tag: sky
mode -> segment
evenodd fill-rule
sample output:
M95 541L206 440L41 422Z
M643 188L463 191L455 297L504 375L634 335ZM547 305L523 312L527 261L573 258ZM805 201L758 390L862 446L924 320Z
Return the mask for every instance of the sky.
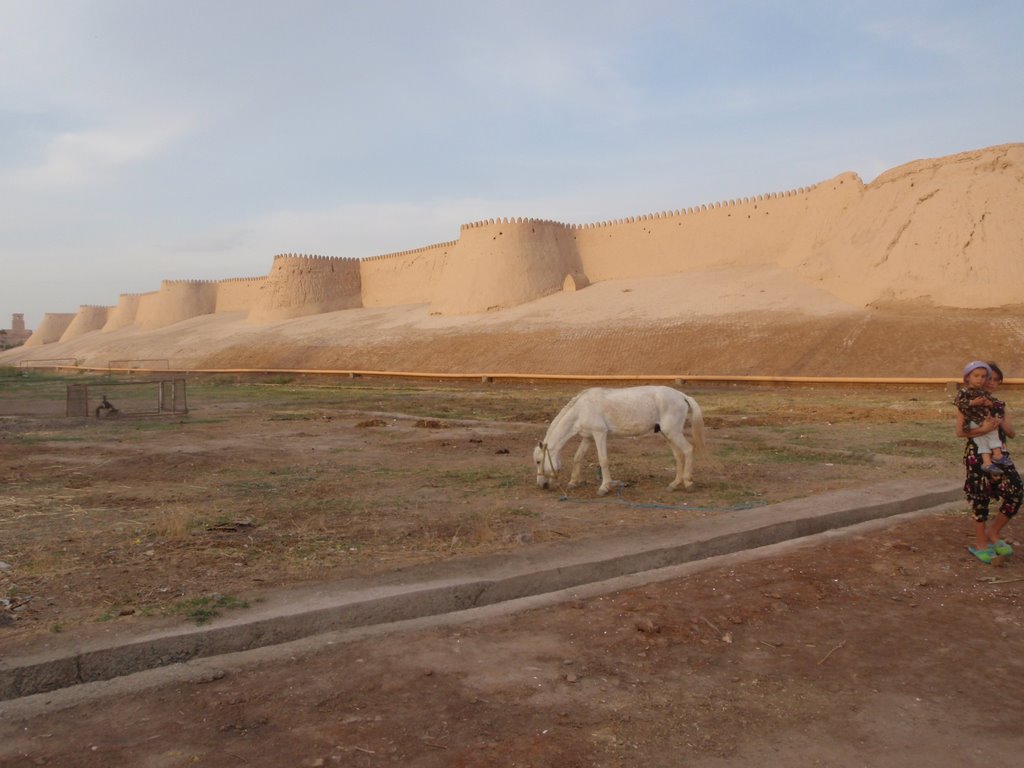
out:
M155 291L163 279L218 279L266 275L278 252L367 258L457 239L461 223L520 216L583 224L807 186L851 170L867 182L896 165L1024 139L1024 3L923 1L535 0L0 0L0 328L18 311L35 328L45 312L76 312L81 304L115 306L120 294Z

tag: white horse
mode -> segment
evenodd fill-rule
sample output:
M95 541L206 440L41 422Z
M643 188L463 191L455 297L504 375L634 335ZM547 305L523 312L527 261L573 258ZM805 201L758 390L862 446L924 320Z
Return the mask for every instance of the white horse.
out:
M569 401L551 423L544 438L534 450L538 487L548 488L552 478L561 468L560 450L576 434L583 436L573 459L573 466L568 488L579 485L583 459L592 444L596 445L602 480L597 494L606 495L612 486L607 453L607 437L612 434L633 436L659 432L668 442L676 460L676 476L668 489L675 490L681 485L687 489L692 487L692 466L694 447L701 456L705 454L703 419L701 408L692 397L669 387L661 386L641 386L621 389L591 388L582 391ZM688 415L691 421L692 443L683 435Z

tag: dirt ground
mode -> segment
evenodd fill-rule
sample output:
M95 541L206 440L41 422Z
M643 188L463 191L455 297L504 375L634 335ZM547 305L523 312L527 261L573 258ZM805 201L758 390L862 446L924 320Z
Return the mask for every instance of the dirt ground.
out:
M979 565L965 554L971 528L959 509L749 559L734 555L681 578L516 614L357 640L270 665L234 669L47 713L0 718L0 765L122 766L249 765L455 766L988 765L1009 762L1024 745L1014 681L1022 671L1021 577L1013 557L1001 570ZM670 493L671 457L658 437L612 442L612 475L626 484L611 498L597 499L594 481L566 495L536 489L528 456L547 423L578 386L376 382L236 382L190 381L191 414L181 418L68 419L42 415L46 382L4 382L0 423L1 614L0 658L102 629L114 633L242 611L267 591L424 563L683 522L701 516L905 476L956 478L960 446L952 435L952 408L943 389L709 388L689 390L704 407L712 456L697 466L694 491Z

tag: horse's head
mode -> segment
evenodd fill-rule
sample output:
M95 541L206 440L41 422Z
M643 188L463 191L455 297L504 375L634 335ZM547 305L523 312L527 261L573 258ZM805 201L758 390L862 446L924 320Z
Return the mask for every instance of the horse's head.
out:
M547 445L541 442L534 448L534 461L536 468L538 488L547 489L550 485L551 478L560 470L560 461L558 455L553 453L549 450Z

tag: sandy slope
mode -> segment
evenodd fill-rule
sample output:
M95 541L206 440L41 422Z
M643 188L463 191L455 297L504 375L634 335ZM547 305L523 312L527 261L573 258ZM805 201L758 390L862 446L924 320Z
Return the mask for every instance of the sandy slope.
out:
M107 366L111 361L160 359L173 368L282 368L486 373L690 375L954 376L968 357L998 358L1010 377L1024 369L1024 313L994 313L992 324L981 323L974 312L905 304L886 308L856 308L798 280L779 267L744 270L720 270L657 278L610 281L485 315L454 317L432 316L425 305L390 308L343 310L266 325L249 324L241 313L208 315L145 333L132 326L106 333L92 332L71 341L0 353L0 365L14 365L31 359L76 358L82 365Z

